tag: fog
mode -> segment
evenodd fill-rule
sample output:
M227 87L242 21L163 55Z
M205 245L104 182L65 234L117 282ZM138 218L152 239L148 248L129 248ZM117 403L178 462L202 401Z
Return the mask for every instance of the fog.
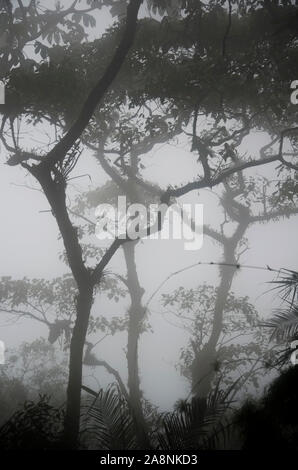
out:
M204 211L202 248L195 250L185 250L185 240L138 240L134 250L136 270L133 289L129 290L129 257L124 256L125 247L120 245L102 272L94 294L91 312L92 318L112 322L114 317L127 322L124 328L116 327L114 332L97 326L84 338L83 385L97 392L116 382L116 375L104 367L87 363L88 345L93 344L92 354L118 372L127 391L133 397L131 379L140 380L139 395L160 412L173 410L179 400L211 393L220 377L222 387L247 376L247 384L237 387L236 400L240 403L249 396L260 397L268 384L277 374L277 368L261 366L255 382L250 379L250 353L253 361L263 360L259 349L270 347L275 355L275 343L270 341L270 331L260 330L260 322L267 320L284 305L279 292L271 282L280 280L280 270L297 270L298 249L297 240L297 210L294 200L287 200L291 212L271 217L279 203L274 201L274 192L297 171L286 166L283 173L277 166L282 159L264 164L248 165L237 171L238 165L260 159L266 145L273 141L267 156L280 152L280 138L283 128L295 124L292 107L288 119L281 117L281 128L266 126L261 119L254 121L254 106L258 106L252 98L249 131L239 138L234 126L237 119L229 109L239 110L241 97L228 89L229 115L222 117L215 101L200 104L190 102L191 91L181 95L169 86L169 98L157 82L152 84L144 71L135 70L132 54L132 72L126 64L117 83L107 95L112 104L103 103L94 113L94 127L80 141L82 151L70 174L65 177L66 195L65 202L72 225L80 228L84 236L76 238L79 243L89 243L100 258L103 249L109 251L109 244L98 239L95 233L95 199L78 212L75 206L79 199L112 182L121 193L128 181L132 190L134 202L156 202L155 188L163 195L168 191L174 193L167 203L202 204ZM32 170L33 166L9 164L15 136L3 125L9 125L9 119L2 125L3 137L1 144L0 199L1 222L0 239L0 273L4 287L6 276L16 280L32 280L45 279L49 286L53 279L69 274L77 281L74 269L65 262L65 241L71 232L58 229L59 215L54 216L54 209ZM17 116L17 126L21 125L15 152L20 149L42 155L41 160L48 158L49 152L70 129L79 112L74 101L63 126L64 98L67 106L68 97L60 96L52 107L42 101L41 105L49 108L42 117L30 122L26 117L36 113L32 83L29 87L33 102L26 105L29 110ZM0 338L5 344L7 358L24 344L43 337L48 344L50 325L49 321L36 321L24 314L17 319L13 310L20 306L10 301L11 315L7 312L2 295L1 301ZM102 47L100 41L114 34L109 28L126 17L117 12L112 16L107 1L105 7L90 12L97 26L82 25L86 37L79 42L67 40L70 48L57 66L57 78L61 68L66 67L66 80L73 46L80 47L96 41L94 47ZM212 337L213 314L218 308L223 318L211 360L217 361L221 351L227 368L223 374L214 368L207 392L196 389L196 374L204 381L195 368L196 353L205 368L203 353L210 336L204 336L205 327ZM122 145L120 128L126 125L143 138L144 151L138 152L132 143L129 155L131 172L136 162L137 172L133 175L124 173L129 166L117 166L115 149ZM151 3L144 2L139 13L139 21L145 18L149 26L184 21L187 11L176 17L170 12L153 9ZM98 78L94 76L93 53L82 49L82 68L91 66L85 90L78 90L78 104ZM70 357L71 346L65 330L53 343L57 362ZM236 212L250 210L251 221L232 250L229 243L243 221ZM32 59L38 64L47 64L52 61L34 52L33 42L23 45L26 59ZM235 325L243 313L247 318L255 312L259 315L257 323L244 326L242 336ZM167 123L169 138L150 127L152 117L162 118ZM136 371L129 373L129 336L137 335L134 358ZM209 55L217 67L217 60L208 31L202 30L212 45L198 62L198 69ZM175 197L176 189L199 180L203 186ZM127 292L124 297L101 287L106 279ZM183 65L183 50L189 46L181 44L169 59ZM233 332L236 336L233 353L225 359L225 346ZM18 67L13 65L8 73L1 75L11 93L13 87L10 81ZM141 311L137 326L132 322L134 301ZM230 163L223 147L228 140L234 153ZM212 182L234 166L236 170L217 184ZM134 89L133 74L143 73L139 88ZM288 141L283 149L294 153L296 143ZM95 267L95 260L87 256L88 273ZM180 131L172 131L180 111L181 115ZM205 157L199 140L210 143ZM141 23L137 46L143 51ZM209 234L214 232L225 240L225 246ZM40 11L44 13L51 2L42 1ZM60 8L72 8L72 2L64 0ZM130 88L128 95L124 100L121 86ZM245 360L238 368L228 367L238 360ZM224 304L220 305L221 289L226 290ZM36 65L31 78L43 73ZM221 144L212 144L218 134L223 139ZM89 8L90 2L80 1L80 8ZM104 49L104 64L112 53ZM179 287L186 294L179 304ZM148 85L144 92L139 91L148 78ZM201 328L194 321L204 317ZM94 229L86 228L86 216ZM254 217L264 218L261 223L252 221ZM178 110L177 115L172 112L173 101ZM149 136L155 143L146 147ZM53 167L49 175L56 182ZM77 317L70 317L72 329ZM283 78L283 94L288 81ZM195 346L201 331L201 344ZM18 2L12 1L14 13ZM54 47L43 38L43 44ZM76 86L75 78L68 88ZM41 98L36 88L36 101ZM189 88L196 87L190 79ZM63 312L57 318L66 319ZM152 188L147 195L146 185ZM235 197L236 186L241 188ZM201 298L194 300L200 291ZM174 300L164 301L174 295ZM204 82L207 89L208 75ZM99 116L104 115L102 125ZM189 54L194 52L191 44Z
M1 180L1 209L2 215L1 234L1 276L10 276L14 278L50 278L62 275L68 270L58 256L63 250L56 223L50 212L41 212L49 209L42 193L33 189L38 187L30 176L24 177L24 171L2 165ZM184 331L173 326L165 319L160 301L160 294L172 291L181 285L191 288L204 283L216 286L218 282L218 267L202 265L191 269L169 280L151 301L148 316L153 332L143 334L140 343L140 365L142 385L147 398L164 410L171 409L175 401L189 392L189 384L177 371L175 366L179 359L179 351L187 337ZM137 248L137 264L140 282L145 290L145 302L169 275L196 262L216 262L222 259L221 249L204 234L203 247L198 251L185 251L183 241L155 240L143 240ZM241 264L265 267L295 269L298 257L297 234L297 217L280 221L256 225L248 230L249 249L241 258ZM263 318L269 317L281 302L277 292L273 294L268 283L277 278L271 272L251 269L243 267L234 279L232 289L237 295L247 296ZM155 149L147 159L151 162L147 177L163 185L167 183L169 176L173 184L185 181L195 169L195 159L191 153L171 145ZM48 337L47 327L25 318L11 325L7 317L1 324L1 338L8 348L13 348L25 341L31 341L40 336ZM97 355L109 361L122 375L125 381L127 375L125 353L127 339L125 333L119 333L109 338L95 348ZM76 174L92 174L92 182L87 178L75 180L70 191L74 194L95 188L107 180L91 156L84 155L76 169ZM216 195L219 191L202 190L198 197L184 197L185 202L195 201L204 204L204 224L216 226L222 215ZM127 308L127 302L111 303L102 295L96 302L96 311L109 315L122 314ZM102 369L95 371L86 367L86 383L93 387L96 382L91 376L95 375L102 387L111 382L111 376ZM126 274L121 250L110 263L109 270L121 274ZM271 176L270 167L256 173ZM172 174L167 175L167 169L170 165ZM94 234L93 243L100 245Z

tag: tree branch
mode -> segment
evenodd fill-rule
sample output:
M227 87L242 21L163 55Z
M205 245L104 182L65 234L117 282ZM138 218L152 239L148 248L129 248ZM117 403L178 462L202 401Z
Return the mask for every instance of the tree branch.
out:
M88 124L96 108L110 86L117 75L122 65L133 42L135 36L137 25L137 19L138 13L142 0L131 0L127 8L127 15L126 26L122 40L104 74L90 93L86 100L78 117L67 133L48 154L45 160L42 164L51 165L63 160L66 154L81 135Z

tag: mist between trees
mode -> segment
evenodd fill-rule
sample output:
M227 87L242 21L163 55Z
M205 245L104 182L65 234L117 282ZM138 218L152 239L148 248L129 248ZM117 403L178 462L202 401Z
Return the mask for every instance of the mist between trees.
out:
M54 4L25 1L0 1L0 79L5 87L5 102L0 105L0 132L3 173L3 214L7 217L1 251L15 253L1 266L0 307L3 320L0 335L7 347L5 364L0 366L1 405L0 447L5 448L189 449L254 447L249 428L257 412L265 433L269 428L282 447L286 428L291 436L287 445L296 448L295 422L287 422L287 410L279 410L279 425L270 423L271 407L277 393L285 393L287 380L295 384L297 369L290 364L291 343L297 336L297 245L292 234L297 222L297 111L291 86L298 78L297 50L298 12L293 2L222 0L201 1L187 0L79 0ZM118 202L125 199L125 205L135 208L130 220L135 232L116 232L100 209L116 210ZM182 240L164 240L162 235L169 227L166 208L184 217ZM242 405L247 398L264 395L258 405ZM203 247L201 209L204 204ZM201 207L197 214L184 208ZM155 206L155 217L147 216ZM8 341L12 333L19 339ZM275 379L267 394L266 386Z

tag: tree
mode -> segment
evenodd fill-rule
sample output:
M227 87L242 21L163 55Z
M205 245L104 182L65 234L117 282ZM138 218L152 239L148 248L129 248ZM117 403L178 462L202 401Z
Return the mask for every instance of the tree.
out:
M182 324L190 333L190 340L187 348L183 350L182 355L183 363L182 368L192 379L192 393L202 397L207 396L216 373L223 377L229 370L228 363L222 364L221 355L226 361L229 347L232 356L228 362L233 370L233 356L237 357L236 362L240 366L241 362L248 360L252 369L243 375L244 382L253 378L255 369L259 370L260 363L270 367L272 352L266 339L266 335L257 324L262 322L253 307L248 303L247 299L237 299L230 291L233 280L240 268L240 256L248 249L247 242L244 237L248 228L254 224L271 221L276 221L283 217L290 217L297 214L297 210L292 201L277 206L275 186L265 179L247 179L240 173L230 181L224 183L224 192L220 197L220 202L224 210L224 219L219 231L205 226L205 234L222 246L223 250L223 258L220 264L220 282L217 290L210 286L200 286L196 289L184 289L182 286L173 293L163 295L163 305L173 311L176 318L184 318ZM245 345L233 344L233 337L250 332L252 342ZM230 223L236 224L231 234ZM223 341L231 346L221 347ZM229 235L226 233L225 226L227 226ZM241 359L240 349L244 355Z
M48 201L64 242L67 258L76 286L75 319L70 346L70 368L65 426L65 437L71 447L75 446L78 436L83 351L95 289L102 279L104 270L114 253L125 243L117 238L104 254L95 268L88 267L84 261L77 230L70 217L66 202L66 190L69 177L81 152L78 141L97 152L102 167L111 169L117 179L122 170L125 183L134 181L138 187L144 188L163 203L170 204L172 198L179 197L191 191L221 184L241 170L274 162L295 171L296 165L285 160L284 141L288 140L295 144L294 110L290 105L284 85L297 71L292 27L286 25L293 11L292 7L278 7L273 10L286 24L277 41L272 20L272 11L269 7L245 9L241 3L238 13L227 12L220 2L212 2L211 9L199 2L181 2L174 13L163 1L150 2L152 8L159 8L159 14L168 13L161 21L145 18L140 23L135 47L129 52L136 34L137 16L141 1L131 0L127 12L126 25L121 21L96 44L56 46L48 49L46 58L29 70L21 66L7 72L7 104L2 106L1 140L10 157L7 162L11 166L19 164L38 181ZM198 153L198 176L176 188L170 187L161 191L142 177L139 155L159 142L183 133L188 137L194 151ZM46 121L56 133L46 152L21 149L15 130L15 116L45 125ZM254 158L242 156L235 161L223 151L233 138L238 138L238 144L249 133L260 129L268 131L272 140L259 156ZM74 86L64 95L65 87L60 87L73 72L73 60L81 61ZM198 136L198 118L201 113L215 126L211 136L206 129ZM122 162L120 171L105 157L114 152L117 141L116 154ZM124 160L128 152L136 156L129 176ZM272 89L266 90L268 68L272 73ZM6 20L13 29L13 23L9 18L13 12L6 11ZM110 113L115 104L120 109L120 114ZM228 41L233 36L241 39L233 44ZM156 99L158 103L158 112L151 109ZM66 50L71 56L71 61L64 60ZM250 54L246 54L248 41L252 45ZM40 95L32 99L38 86ZM61 20L61 15L55 14L55 20ZM103 64L98 66L99 55ZM26 95L22 102L17 98ZM111 60L110 50L115 51ZM123 125L128 118L129 126Z
M136 27L137 16L141 0L132 0L128 8L127 23L123 38L110 64L107 68L103 76L97 83L90 93L78 117L64 136L38 165L31 166L24 162L23 154L19 150L15 149L18 158L18 162L32 174L40 184L55 215L65 246L70 266L79 291L76 301L76 308L77 316L70 346L70 361L67 408L65 423L65 441L72 447L76 445L79 428L81 382L82 374L82 365L83 349L88 326L88 322L93 299L94 286L99 282L104 268L111 257L120 244L118 240L92 272L85 266L82 257L82 251L78 241L77 233L68 216L65 199L66 179L71 164L76 156L73 152L66 158L68 153L87 125L98 103L117 74L133 41Z

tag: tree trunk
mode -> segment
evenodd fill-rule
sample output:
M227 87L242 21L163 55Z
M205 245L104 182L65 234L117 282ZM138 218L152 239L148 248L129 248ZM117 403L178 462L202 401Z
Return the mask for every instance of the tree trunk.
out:
M214 316L212 331L208 341L202 349L201 351L196 354L191 367L192 379L192 391L197 397L206 398L210 392L213 380L216 372L215 367L215 363L217 355L216 347L222 330L223 322L223 314L226 302L232 283L235 273L235 269L224 267L221 272L221 279L216 299L213 316Z
M217 358L217 345L223 326L223 315L227 299L237 268L230 266L222 266L220 272L220 283L218 289L213 316L213 322L211 334L207 342L201 351L196 354L192 366L192 392L198 397L206 399L211 390L212 382L216 373L215 362ZM239 224L234 234L231 238L227 238L223 241L224 255L224 262L237 265L236 254L236 249L246 230L249 222L244 218Z
M93 289L87 286L84 290L80 292L77 298L77 315L75 324L72 335L70 347L69 375L67 391L67 402L64 432L64 441L67 448L75 449L78 445L80 422L81 387L82 383L83 351L88 327L88 323L93 300Z
M150 448L150 443L147 432L147 427L143 412L142 403L142 392L140 388L140 383L138 363L138 345L142 324L145 314L145 309L142 303L142 298L144 291L139 283L135 261L135 242L128 242L123 245L124 252L127 268L127 283L131 299L131 305L129 309L128 339L127 350L128 378L129 399L136 431L138 446L143 450Z

